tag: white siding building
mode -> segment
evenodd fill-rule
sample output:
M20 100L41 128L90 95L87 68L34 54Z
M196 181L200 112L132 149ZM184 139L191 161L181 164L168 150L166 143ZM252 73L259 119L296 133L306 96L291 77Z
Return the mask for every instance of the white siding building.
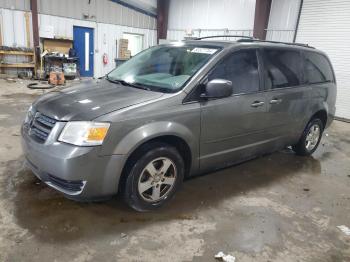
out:
M252 35L253 31L255 8L255 0L247 0L243 1L237 0L173 0L170 4L168 27L168 34L167 38L170 40L182 40L189 32L193 32L192 36L197 36L218 35L229 34Z
M350 1L346 0L303 0L300 8L300 0L293 1L285 0L272 0L272 3L268 28L267 39L281 41L287 41L292 42L296 29L295 41L308 44L317 48L327 53L333 65L337 81L338 93L337 92L336 116L340 118L350 119L350 68L349 70L350 58ZM300 17L298 27L297 24L299 9L300 11Z
M115 67L114 59L117 57L117 48L116 41L123 37L123 33L130 33L139 34L143 36L142 50L157 44L156 22L156 18L152 10L156 10L156 0L144 0L134 1L145 8L146 12L141 12L134 8L127 7L127 1L105 0L63 0L59 1L51 0L38 0L39 37L46 36L47 30L52 31L55 38L60 38L73 39L73 26L78 26L92 28L94 33L94 60L93 77L101 77ZM20 46L26 46L27 37L25 31L25 17L24 15L27 11L31 16L30 9L30 0L19 1L13 0L0 0L0 23L2 35L2 45L22 47ZM104 65L102 59L103 54L107 54L109 60L108 64ZM30 41L32 47L32 30L30 21L30 28L31 32Z

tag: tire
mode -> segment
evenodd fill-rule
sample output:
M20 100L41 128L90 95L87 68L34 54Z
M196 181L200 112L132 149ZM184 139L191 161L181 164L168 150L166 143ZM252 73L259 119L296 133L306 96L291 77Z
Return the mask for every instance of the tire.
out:
M321 140L324 128L323 123L319 118L314 118L310 120L310 121L307 125L298 143L297 144L292 146L293 151L298 155L304 156L308 156L315 152ZM318 128L318 137L315 133Z
M157 142L143 146L133 156L129 165L126 169L127 175L125 182L123 184L122 192L123 198L127 205L137 211L143 212L153 210L162 206L171 200L183 183L185 169L183 160L176 148L167 144Z

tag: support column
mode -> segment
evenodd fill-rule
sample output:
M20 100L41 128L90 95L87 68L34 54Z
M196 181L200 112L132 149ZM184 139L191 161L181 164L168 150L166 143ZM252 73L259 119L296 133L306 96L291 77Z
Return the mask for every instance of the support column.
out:
M39 32L38 23L37 0L30 0L30 4L32 15L32 25L33 35L34 55L34 64L35 62L34 73L35 77L37 77L37 61L39 61L40 51Z
M38 11L37 4L37 0L30 0L30 3L32 15L32 23L33 35L33 39L34 49L39 46L39 37L38 20L38 14L37 9Z
M269 16L270 15L271 3L272 0L256 0L255 13L254 27L253 36L256 38L264 40L266 39L266 30L268 26Z
M298 31L300 19L302 9L303 5L303 0L300 0L300 4L298 14L296 25L293 39L293 43L297 42L296 41L296 39Z
M170 0L158 0L157 3L157 41L159 44L159 39L166 39L167 37L168 17L169 10Z

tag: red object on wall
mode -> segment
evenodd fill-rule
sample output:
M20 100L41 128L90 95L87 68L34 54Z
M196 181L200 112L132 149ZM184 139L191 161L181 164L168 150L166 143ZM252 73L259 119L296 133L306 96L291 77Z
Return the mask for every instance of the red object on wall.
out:
M103 64L106 64L104 65L108 64L108 56L105 52L103 55Z

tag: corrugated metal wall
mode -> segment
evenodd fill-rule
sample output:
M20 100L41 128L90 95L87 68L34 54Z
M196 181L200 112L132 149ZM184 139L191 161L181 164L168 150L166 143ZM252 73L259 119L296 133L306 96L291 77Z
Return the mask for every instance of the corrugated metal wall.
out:
M186 30L193 30L193 36L204 36L230 34L237 34L252 35L254 23L255 4L255 0L248 0L244 1L238 0L174 0L170 2L168 29L168 40L182 40L186 35Z
M54 36L59 37L73 39L73 25L94 28L94 45L95 49L94 64L94 76L99 77L104 75L115 67L114 59L117 57L116 40L122 38L123 33L133 33L142 34L144 39L143 48L147 48L157 44L156 22L155 18L125 7L108 0L91 0L90 6L87 0L63 0L59 1L49 0L38 0L39 10L39 29L42 25L54 27ZM14 10L10 8L29 10L29 0L0 0L0 6L11 9L0 9L0 21L1 31L3 35L3 44L10 46L26 46L26 39L24 11ZM8 56L6 61L13 62L26 62L26 58ZM108 56L109 62L106 66L102 62L102 56L105 52ZM90 16L96 16L91 18L94 21L82 19L84 12ZM17 73L17 69L6 69L6 73ZM32 47L32 31L30 38Z
M91 17L87 20L103 23L115 24L141 28L156 29L156 18L144 14L118 4L109 0L90 0L90 5L88 0L59 0L61 1L53 0L38 0L38 12L41 14L51 15L79 19L84 19L84 15Z
M200 32L201 36L212 35L216 33L221 34L225 31L229 30L238 31L243 31L247 34L253 30L255 9L255 0L185 0L174 0L170 2L170 4L168 27L168 40L181 40L185 35L185 30L192 29L201 29ZM198 34L198 30L194 33Z
M197 29L193 30L193 33L191 37L201 37L219 35L236 35L253 36L253 30L230 30L226 29L222 28L224 29ZM178 29L176 30L168 30L167 37L168 40L173 41L178 41L182 40L187 36L185 30ZM232 40L233 38L226 37L222 37L220 38L215 38L217 39L228 40Z
M204 29L226 28L231 29L252 29L254 22L255 0L244 0L246 1L238 0L174 0L170 2L168 26L169 29L195 29L199 28Z
M88 0L38 0L38 11L40 14L44 14L65 17L79 19L84 19L85 14L90 16L90 20L97 22L115 24L141 28L156 29L156 18L144 14L118 4L109 0L90 0L90 5ZM30 0L0 0L0 8L30 11ZM154 5L154 1L147 1L143 0L146 4Z
M27 38L25 28L25 20L24 11L4 9L0 9L0 21L1 31L3 35L2 38L3 45L10 46L17 46L21 47L26 46ZM29 37L31 42L32 45L32 39L33 38ZM29 16L31 17L31 12ZM31 20L30 23L31 26Z
M134 33L143 35L143 49L148 48L157 44L157 30L135 28L131 27L113 25L109 24L98 23L97 28L97 37L94 38L97 40L97 45L99 49L95 56L95 64L97 65L95 68L95 73L98 77L104 75L112 70L115 66L113 59L117 57L117 46L116 41L123 37L123 33ZM108 54L110 60L108 64L104 65L102 62L102 57L104 53Z
M27 47L27 40L25 18L25 11L14 10L4 9L0 9L0 24L2 35L2 39L3 45L7 46L20 47ZM13 55L2 56L3 62L14 63L18 63L27 62L31 60L31 58L27 56ZM5 74L17 74L21 71L25 71L25 69L7 68L2 69ZM30 26L30 37L29 35L30 46L34 45L33 44L31 34L32 36L32 27ZM30 16L29 19L29 22L31 26L31 14L32 13L28 12Z
M350 63L350 1L346 0L304 0L297 36L297 42L307 43L324 51L328 54L333 64L337 81L338 91L336 108L337 106L336 116L343 118L350 119L350 71L349 67Z
M28 11L30 10L30 0L0 0L0 8L12 9Z
M110 71L115 67L114 59L117 55L116 51L116 40L122 39L122 33L135 33L142 34L144 37L143 49L157 44L157 35L156 30L139 28L124 26L80 20L40 14L39 17L39 25L43 24L46 25L53 26L55 30L55 35L66 38L73 38L73 25L80 26L89 27L94 29L94 44L95 48L94 65L94 76L99 77L104 75ZM108 56L109 62L106 66L102 62L102 57L105 52Z
M272 2L267 32L266 39L270 40L279 41L292 42L294 37L295 30L299 9L300 4L300 0L292 0L294 1L286 0L273 0Z

